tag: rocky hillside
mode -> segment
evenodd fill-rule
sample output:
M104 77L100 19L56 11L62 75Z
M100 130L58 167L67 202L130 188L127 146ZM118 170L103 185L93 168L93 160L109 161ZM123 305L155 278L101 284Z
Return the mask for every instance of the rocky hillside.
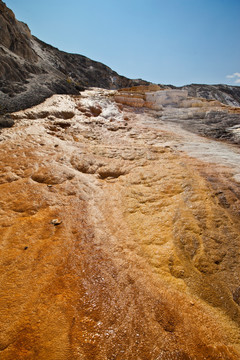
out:
M145 82L141 80L131 80L125 77L119 75L104 64L91 60L85 56L65 53L43 42L31 35L30 31L27 25L16 20L15 16L11 10L7 8L3 1L0 0L0 112L3 113L29 107L39 103L53 94L78 94L80 90L90 86L101 87L111 89L115 89L127 86L137 85Z
M2 130L0 136L0 315L0 356L2 360L111 360L240 360L240 256L239 251L240 231L240 152L238 147L202 137L182 128L180 124L189 111L197 112L197 102L185 97L186 91L147 91L142 88L133 96L132 88L119 92L97 89L83 92L81 96L55 95L38 106L12 114L16 124L11 128ZM200 108L202 112L217 107L206 101ZM177 122L175 115L180 110L183 119Z
M195 97L199 97L204 98L210 100L210 99L214 99L219 101L223 103L223 104L235 106L240 106L240 86L231 86L222 84L220 85L210 85L196 84L192 84L180 88L180 89L184 89L188 91L189 96Z
M21 22L16 20L15 16L11 10L7 8L4 2L0 0L0 114L26 108L39 103L53 94L77 94L82 90L88 87L97 87L109 89L115 89L149 83L140 79L132 80L118 74L105 65L81 55L65 53L41 41L32 35L27 25ZM197 85L193 84L180 88L188 90L190 96L206 98L207 99L215 99L225 104L235 106L240 106L240 87L223 85ZM160 85L165 88L176 88L173 86L168 86Z

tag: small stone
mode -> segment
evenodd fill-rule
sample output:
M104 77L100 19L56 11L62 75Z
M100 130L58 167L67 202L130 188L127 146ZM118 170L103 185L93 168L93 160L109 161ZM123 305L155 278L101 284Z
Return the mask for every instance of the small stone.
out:
M94 117L96 117L100 115L102 111L102 108L99 106L90 106L89 108Z
M14 125L14 121L15 120L11 119L10 115L3 115L5 116L1 116L0 119L0 128L9 128L13 126Z
M193 306L196 304L192 301L190 301L190 305Z
M24 250L27 250L28 248L28 246L26 246L25 245Z
M60 225L62 222L63 221L58 219L54 219L50 222L55 226Z
M50 184L48 184L47 187L51 188L53 186Z

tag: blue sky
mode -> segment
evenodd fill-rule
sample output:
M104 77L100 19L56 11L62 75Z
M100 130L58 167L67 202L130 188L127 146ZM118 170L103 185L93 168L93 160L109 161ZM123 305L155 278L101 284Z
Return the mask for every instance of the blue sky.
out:
M65 51L84 55L90 58L104 63L120 74L132 78L140 78L157 83L179 85L195 83L240 85L240 0L67 0L43 0L39 1L27 0L4 0L8 6L15 12L17 19L26 22L29 26L33 34L42 40Z

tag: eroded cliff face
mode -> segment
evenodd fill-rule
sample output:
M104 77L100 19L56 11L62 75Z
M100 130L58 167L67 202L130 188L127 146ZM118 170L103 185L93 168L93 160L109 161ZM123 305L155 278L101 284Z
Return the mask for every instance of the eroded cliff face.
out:
M215 359L236 360L240 357L239 308L240 303L239 270L240 180L239 147L203 138L159 117L159 110L116 103L123 94L93 88L79 96L55 95L40 105L14 114L15 127L1 131L0 146L1 162L0 173L1 301L0 306L1 320L0 353L3 360L21 359L56 360L76 359L83 360L132 359L151 360L196 360Z

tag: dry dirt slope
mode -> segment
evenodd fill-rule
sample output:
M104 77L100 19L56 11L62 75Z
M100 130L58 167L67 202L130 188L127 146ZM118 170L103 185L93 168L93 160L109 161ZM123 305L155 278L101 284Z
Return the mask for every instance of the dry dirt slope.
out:
M160 120L152 110L135 108L116 104L111 91L93 90L79 96L55 95L40 105L14 115L16 123L13 128L2 130L0 140L0 249L1 253L0 278L1 293L0 302L1 329L0 334L0 359L5 360L73 360L197 360L214 359L237 360L240 356L239 309L240 302L239 263L240 188L237 182L239 171L238 164L221 163L221 159L209 158L204 162L188 147L183 150L185 132L175 133L176 128ZM230 157L239 155L239 149L231 145L228 149ZM208 141L194 135L200 149Z

